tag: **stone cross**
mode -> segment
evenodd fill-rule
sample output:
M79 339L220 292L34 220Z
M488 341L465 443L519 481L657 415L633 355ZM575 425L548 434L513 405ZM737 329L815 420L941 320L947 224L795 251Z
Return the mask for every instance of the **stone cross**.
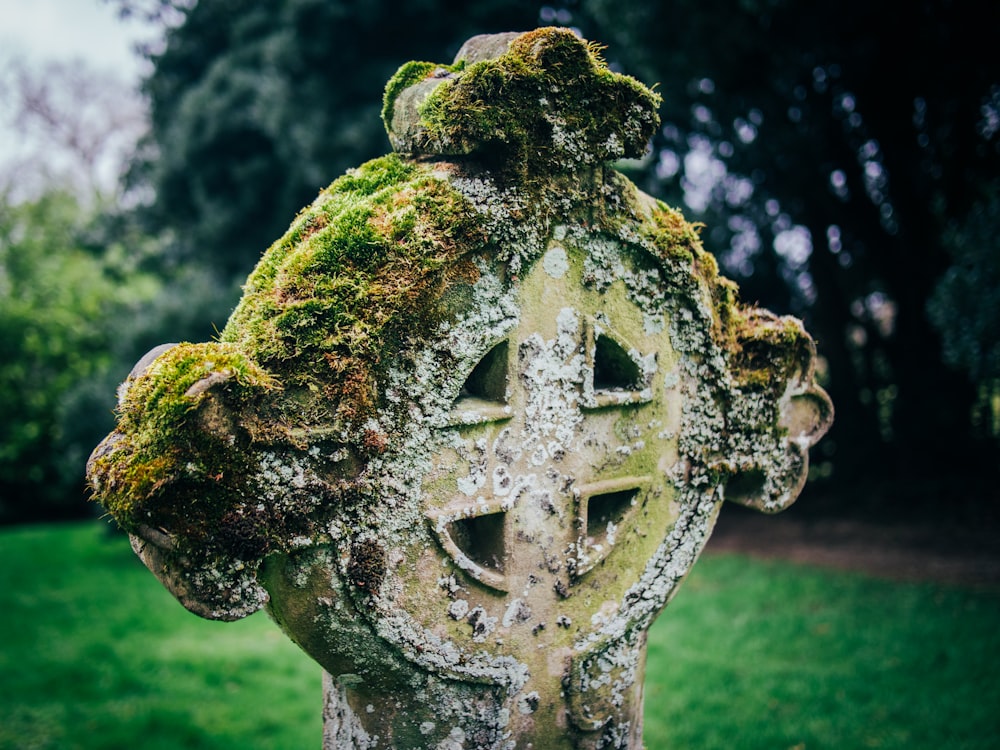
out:
M644 194L609 164L642 156L657 125L658 96L635 80L609 71L593 46L562 29L471 38L453 64L409 63L387 84L384 117L395 153L352 170L321 193L261 259L218 342L161 346L142 359L120 389L118 427L94 452L87 469L95 495L126 530L144 563L189 610L212 619L235 620L261 608L325 670L324 748L641 748L646 630L675 593L709 537L724 498L772 513L793 503L807 477L808 450L832 422L832 404L814 380L815 348L799 321L743 305L681 213Z

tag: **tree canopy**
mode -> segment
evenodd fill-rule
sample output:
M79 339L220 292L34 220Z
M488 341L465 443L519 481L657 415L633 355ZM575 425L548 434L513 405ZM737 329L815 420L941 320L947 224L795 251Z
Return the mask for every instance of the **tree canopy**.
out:
M608 44L607 57L616 67L660 88L663 123L647 159L624 166L643 188L678 205L707 225L705 239L728 273L741 283L743 300L802 316L817 338L838 417L825 454L815 461L818 474L907 497L919 492L960 495L976 482L994 481L1000 393L996 363L996 196L1000 187L1000 66L992 38L1000 24L1000 5L942 0L855 0L818 6L801 0L579 0L560 3L352 0L223 0L199 3L146 0L146 8L171 8L181 21L170 29L146 86L152 110L151 128L132 178L152 188L151 227L170 230L175 254L241 277L301 207L343 170L389 148L377 118L383 84L405 60L447 61L471 34L557 24L577 26L587 38Z
M604 39L624 68L663 85L665 126L642 173L652 191L685 201L709 225L707 239L728 272L740 281L745 299L804 316L829 364L829 387L839 410L832 441L841 478L908 485L907 493L929 477L959 480L984 476L983 465L996 465L996 431L973 415L992 408L981 399L997 392L996 373L948 366L966 363L960 356L941 357L960 338L981 349L1000 323L996 305L977 306L974 323L939 311L934 329L926 306L948 272L952 303L959 283L953 263L980 270L996 252L996 241L976 245L978 257L955 258L957 247L986 239L984 206L1000 184L1000 63L993 52L992 31L1000 21L996 4L852 0L824 5L786 0L643 3L632 0L585 0L582 4L583 30ZM982 269L978 290L986 292L990 276ZM938 482L926 489L939 494Z
M113 368L123 347L132 355L127 343L140 325L132 320L138 310L150 304L160 287L159 279L140 271L122 242L106 242L90 212L81 208L75 195L51 190L35 200L14 205L0 195L0 415L0 522L36 517L78 514L83 498L81 477L88 453L112 423L115 383L122 375Z
M176 251L183 257L196 258L228 273L245 275L269 242L281 234L297 211L344 170L389 150L379 118L383 85L405 61L454 55L465 38L480 33L535 26L537 7L526 0L492 0L470 4L454 0L217 0L196 5L185 12L184 23L168 32L166 47L155 58L155 71L145 85L151 106L151 128L138 174L156 190L151 214L156 227L168 226L177 233Z

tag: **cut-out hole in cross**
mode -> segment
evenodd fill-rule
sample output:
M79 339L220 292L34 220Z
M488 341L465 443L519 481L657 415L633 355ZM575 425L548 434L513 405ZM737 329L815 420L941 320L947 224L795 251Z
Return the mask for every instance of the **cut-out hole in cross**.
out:
M615 409L627 410L622 419L637 418L637 409L651 402L657 355L643 355L612 329L608 318L585 317L568 308L557 319L561 338L547 342L536 332L522 337L518 332L494 344L467 373L443 428L454 428L444 465L457 483L445 489L456 494L448 501L425 509L434 534L446 555L468 576L499 593L519 589L542 568L559 580L553 589L561 597L569 596L569 585L605 560L622 537L637 534L634 511L644 503L653 480L647 474L605 479L594 477L621 466L637 445L621 446L611 455L616 436ZM566 450L575 445L580 454Z
M638 488L596 495L589 497L587 516L587 540L589 545L603 544L607 542L609 531L609 525L618 526L632 506L638 494Z
M579 516L581 527L581 535L577 544L574 573L577 578L590 571L608 555L616 543L619 530L623 531L628 519L639 505L640 495L651 486L651 478L646 475L599 481L581 487L579 493Z
M595 342L594 363L594 390L609 390L613 389L634 390L641 388L641 374L638 366L629 355L618 343L608 336L604 335L598 335Z
M507 534L507 512L501 505L478 502L472 505L456 504L428 513L432 531L443 548L455 563L472 578L497 591L507 592L506 570L508 557Z
M765 473L759 469L753 469L736 475L729 480L725 487L725 498L738 504L749 505L763 497L766 478Z
M467 377L452 407L451 424L475 424L509 418L509 409L507 405L507 395L509 348L508 342L504 340L492 347L476 365Z
M602 408L650 402L651 396L648 387L647 376L640 365L635 352L628 349L614 337L592 325L589 329L587 336L590 348L590 373L592 392L584 395L583 404L584 408Z
M473 397L496 402L504 402L506 398L508 350L508 341L502 341L491 349L477 364L467 378L460 393L460 397Z
M505 545L505 513L499 512L490 514L459 519L448 525L448 534L460 551L479 567L503 575L506 552Z

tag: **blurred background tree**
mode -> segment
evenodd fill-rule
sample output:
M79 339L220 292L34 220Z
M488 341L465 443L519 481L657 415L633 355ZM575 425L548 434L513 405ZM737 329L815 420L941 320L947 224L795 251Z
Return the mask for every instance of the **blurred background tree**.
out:
M982 366L996 341L1000 313L996 301L996 189L1000 175L1000 60L993 52L993 31L1000 22L1000 5L941 1L855 0L819 6L799 0L675 0L658 4L629 0L583 0L576 18L584 32L611 44L609 54L628 72L662 84L665 125L638 177L649 191L686 205L707 224L706 243L740 285L745 300L804 317L827 363L827 386L838 409L835 427L820 449L816 469L839 487L864 488L850 495L890 508L942 501L980 513L995 498L998 461L996 369L970 365L968 352L982 352ZM966 316L953 314L963 293Z
M139 355L168 336L193 332L210 337L213 315L224 318L229 287L223 288L215 274L192 266L176 267L164 261L165 238L145 232L138 221L134 197L123 191L122 173L135 152L136 141L147 125L143 98L118 79L78 61L32 68L15 58L0 62L0 110L18 141L0 166L0 523L78 517L91 511L83 483L85 461L95 444L112 429L116 387Z
M79 475L94 440L110 427L115 383L112 368L128 324L139 308L153 300L160 284L155 277L137 271L120 241L108 241L74 195L50 189L37 199L13 204L0 195L0 415L0 522L79 514L84 499Z
M0 170L0 522L79 515L85 499L79 475L90 444L112 421L115 334L111 322L124 320L152 299L158 283L154 277L140 272L135 247L130 247L105 211L114 205L118 178L144 121L141 100L118 82L82 66L54 63L34 70L16 59L5 59L0 67L0 101L8 129L17 134L19 148L6 159Z
M169 228L175 235L170 249L178 259L198 259L227 274L244 277L268 244L283 233L293 216L326 185L348 168L388 151L388 141L380 123L381 95L386 82L401 64L412 59L450 59L467 37L487 31L535 27L539 6L529 0L484 0L474 3L445 0L215 0L184 10L184 22L167 32L165 49L152 57L156 68L144 87L150 103L151 125L132 176L136 183L150 186L155 199L147 208L151 228ZM158 5L145 3L147 14Z
M159 29L160 42L145 51L153 67L143 86L148 122L121 189L76 236L98 238L88 252L105 279L122 257L135 277L118 276L120 285L148 291L122 295L124 306L142 304L142 316L104 311L110 341L79 341L87 351L111 351L107 378L122 378L143 347L166 340L209 338L224 322L248 271L304 204L345 169L389 149L378 115L383 84L401 63L415 58L447 62L472 34L550 25L575 26L585 37L605 43L611 66L658 86L664 98L663 124L646 159L621 165L645 189L707 224L704 239L749 302L802 316L818 340L824 380L838 408L835 428L814 457L814 490L826 489L840 507L894 510L936 503L978 519L995 513L1000 425L1000 272L996 240L1000 213L1000 64L993 50L1000 5L942 0L853 0L820 6L800 0L565 0L558 2L421 0L107 0L123 14L142 17Z

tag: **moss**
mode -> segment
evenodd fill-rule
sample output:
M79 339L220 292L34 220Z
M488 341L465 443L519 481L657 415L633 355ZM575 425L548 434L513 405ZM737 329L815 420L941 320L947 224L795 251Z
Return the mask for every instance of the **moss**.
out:
M742 312L736 322L736 349L733 356L734 372L737 382L743 387L771 392L777 398L790 382L811 376L810 363L814 355L814 344L798 319L791 317L778 317L764 310L750 309Z
M705 225L698 223L689 223L680 211L658 201L647 222L642 223L640 233L655 250L659 260L668 274L671 267L679 267L685 270L683 275L699 281L707 292L711 303L712 325L711 336L723 350L733 353L740 350L739 332L746 329L745 316L740 303L736 283L722 276L715 258L703 248L699 233Z
M656 250L662 260L694 266L696 255L700 257L704 254L699 232L703 225L688 223L680 211L658 201L657 208L650 217L650 221L641 228ZM702 267L707 262L702 260Z
M278 387L275 379L230 344L180 344L157 358L147 371L130 384L119 409L119 437L95 462L94 468L101 474L100 501L124 528L132 530L139 524L172 526L182 529L196 529L205 518L220 519L238 502L239 491L230 480L239 476L245 463L232 421L212 402L222 398L234 413L254 410L265 396ZM169 499L161 498L161 489L169 486Z
M265 253L247 281L246 288L247 294L273 285L278 271L291 253L316 235L328 230L331 223L337 221L341 213L364 204L365 199L398 184L405 183L416 170L413 165L394 156L388 156L374 160L344 175L320 193L314 203L300 212L285 235L274 243Z
M334 196L342 195L369 196L405 181L411 177L417 169L414 165L393 155L388 155L369 162L356 169L351 170L330 185L323 194Z
M269 249L249 280L242 300L223 332L222 339L256 355L261 364L278 372L286 383L310 386L340 395L342 412L351 420L368 415L373 404L372 376L386 342L400 328L422 333L440 312L436 302L450 278L469 270L457 260L486 246L486 236L465 198L427 168L406 162L394 155L378 159L333 183L296 221L287 234Z
M418 108L419 126L406 148L415 152L446 154L472 154L523 179L541 169L570 171L623 157L642 155L657 125L658 96L636 80L610 71L598 54L599 47L587 44L566 29L542 28L514 38L505 54L473 63L453 75L445 76ZM428 74L427 63L402 67L386 92L386 112L406 88L402 84ZM392 137L393 121L386 119Z
M391 128L394 115L394 106L400 94L406 89L437 74L439 75L451 72L459 72L464 66L464 62L460 61L456 65L445 66L429 62L411 61L406 63L391 77L386 86L383 97L382 119L387 129Z
M256 506L249 508L231 508L223 512L216 529L217 541L236 559L242 561L252 561L261 559L271 549L271 540L268 531L270 519L266 511Z
M274 378L233 346L217 343L181 344L166 352L155 360L147 371L132 383L120 408L120 426L126 429L162 430L172 428L182 421L187 413L196 408L206 397L207 391L188 393L195 384L214 373L225 374L238 389L271 388L278 386Z

